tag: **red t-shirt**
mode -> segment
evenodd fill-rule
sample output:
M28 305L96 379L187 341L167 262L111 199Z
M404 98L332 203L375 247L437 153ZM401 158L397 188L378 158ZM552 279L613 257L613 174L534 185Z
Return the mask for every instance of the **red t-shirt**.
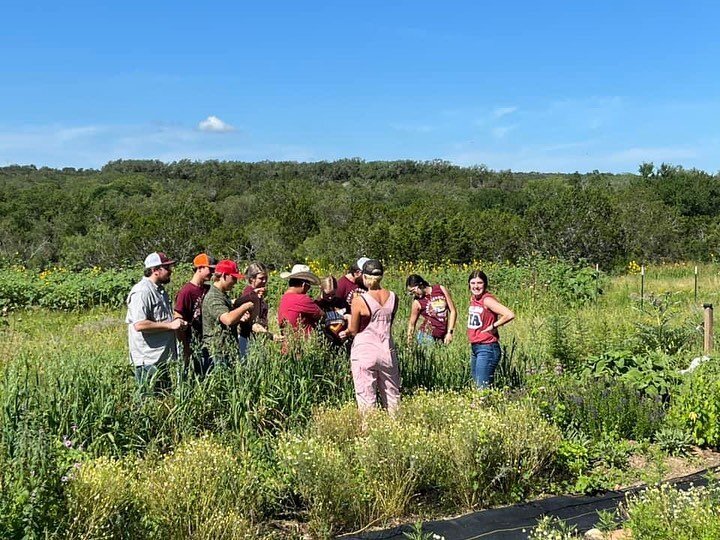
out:
M493 330L492 326L497 319L497 315L489 309L485 307L485 300L489 298L496 299L489 293L484 293L478 301L472 295L469 310L467 329L468 340L472 344L487 344L497 342L498 338L497 329Z
M278 308L278 322L281 328L285 327L289 324L295 330L302 326L306 334L311 333L323 315L323 311L317 305L307 294L292 292L285 292L280 301Z

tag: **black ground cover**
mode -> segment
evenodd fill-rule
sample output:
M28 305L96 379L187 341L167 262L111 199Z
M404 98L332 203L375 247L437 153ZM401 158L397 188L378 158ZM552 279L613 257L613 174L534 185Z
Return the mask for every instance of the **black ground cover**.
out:
M643 489L647 486L639 486L624 490L607 492L597 496L558 496L512 506L483 510L456 518L423 522L423 531L437 534L448 540L474 540L478 539L507 540L526 540L530 531L541 517L548 515L555 516L575 526L582 532L593 528L598 520L598 510L613 510L630 495ZM391 529L340 536L344 540L405 540L404 532L412 531L412 525L403 525ZM720 472L720 467L715 467L669 481L670 484L680 489L686 489L691 485L700 486L707 485L706 472Z

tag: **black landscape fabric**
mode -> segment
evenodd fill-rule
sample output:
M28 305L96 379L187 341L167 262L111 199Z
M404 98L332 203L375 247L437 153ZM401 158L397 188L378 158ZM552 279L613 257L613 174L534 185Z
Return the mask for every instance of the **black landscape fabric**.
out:
M422 526L424 532L437 534L448 540L525 540L539 519L546 515L555 516L575 526L582 532L593 528L598 520L598 510L614 510L628 495L643 490L645 485L620 491L611 491L598 496L557 496L524 504L485 510L452 519L425 522ZM412 525L403 525L392 529L340 536L344 540L406 540L404 533L412 531ZM691 485L702 486L707 484L706 474L711 471L716 473L720 471L720 466L671 480L669 483L680 489L686 489Z

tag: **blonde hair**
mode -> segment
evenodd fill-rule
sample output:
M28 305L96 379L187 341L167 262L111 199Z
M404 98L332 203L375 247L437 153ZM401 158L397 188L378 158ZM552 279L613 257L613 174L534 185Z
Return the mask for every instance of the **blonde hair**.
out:
M330 290L337 290L337 281L335 277L331 275L328 276L323 277L320 282L320 287L323 292Z
M374 288L378 286L382 280L383 276L377 276L373 275L363 274L363 280L366 286L370 289Z

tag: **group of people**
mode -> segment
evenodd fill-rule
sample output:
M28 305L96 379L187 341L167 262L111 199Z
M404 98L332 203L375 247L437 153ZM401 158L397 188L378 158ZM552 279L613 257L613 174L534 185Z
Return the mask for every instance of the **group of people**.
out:
M178 357L177 342L181 343L184 368L202 376L219 366L227 366L246 357L249 349L266 339L283 343L283 351L288 352L288 342L319 331L330 345L349 353L357 403L362 411L374 408L379 397L382 406L392 413L396 412L400 398L400 376L396 350L391 331L399 303L396 294L382 286L384 267L380 260L361 257L338 280L331 275L321 279L305 265L298 264L280 275L288 284L277 308L277 319L281 334L272 335L268 325L269 311L266 296L269 273L266 266L257 262L250 264L243 275L233 260L218 261L203 252L193 259L193 276L178 292L173 307L164 286L170 281L175 262L159 251L146 256L143 279L132 288L127 298L127 318L130 356L138 383L144 387L150 382L162 389L169 385L168 362ZM514 319L514 313L488 292L488 277L480 270L471 273L468 280L470 299L467 333L471 348L471 374L477 386L483 388L492 384L501 353L497 328ZM443 285L429 283L421 276L414 274L406 279L406 291L413 299L407 329L408 344L416 341L419 346L446 345L451 343L457 319L457 310L449 290ZM230 294L240 280L247 280L247 285L234 301ZM321 288L317 298L310 297L313 286Z

